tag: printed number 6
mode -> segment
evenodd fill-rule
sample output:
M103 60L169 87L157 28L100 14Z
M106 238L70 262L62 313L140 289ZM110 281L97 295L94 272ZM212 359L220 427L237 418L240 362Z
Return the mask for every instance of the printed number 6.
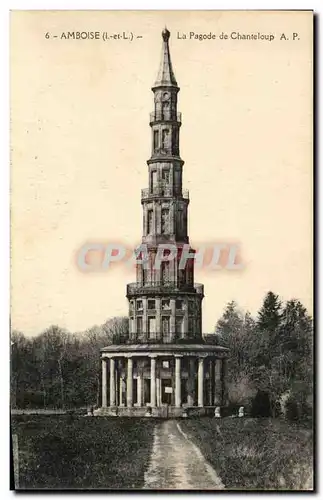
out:
M45 35L45 38L48 39L50 38L49 32L48 31Z

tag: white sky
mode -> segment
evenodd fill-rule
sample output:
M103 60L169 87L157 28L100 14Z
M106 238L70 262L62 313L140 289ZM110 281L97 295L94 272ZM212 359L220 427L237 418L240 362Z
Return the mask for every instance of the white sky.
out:
M140 189L148 185L146 160L150 157L149 113L153 110L153 95L150 89L158 70L161 47L160 32L166 23L172 34L170 42L173 66L180 88L179 109L183 114L181 137L181 155L184 160L184 186L190 190L189 229L192 246L215 241L240 243L245 270L241 271L196 272L196 281L204 283L203 331L212 331L227 302L234 299L244 308L256 313L266 292L271 289L284 299L299 298L312 311L312 99L311 20L309 14L281 13L252 14L232 13L114 13L18 13L13 16L11 56L12 162L12 326L33 335L54 322L77 332L112 317L127 314L126 284L135 280L134 273L120 266L107 273L81 274L75 265L75 253L85 241L126 243L130 248L140 240L142 227ZM238 30L242 32L300 32L300 42L226 42L178 40L176 33ZM46 40L43 34L71 29L133 31L144 35L137 43Z

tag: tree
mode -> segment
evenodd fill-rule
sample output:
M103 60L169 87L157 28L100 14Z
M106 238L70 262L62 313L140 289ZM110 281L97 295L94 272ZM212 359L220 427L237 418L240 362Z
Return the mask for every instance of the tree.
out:
M290 389L290 394L291 404L298 406L297 414L301 417L305 414L309 414L309 409L313 403L312 399L313 389L313 327L312 320L305 307L301 304L299 300L291 299L286 304L282 312L281 335L281 348L283 364L283 372L282 376L285 378Z
M269 292L265 297L256 320L248 312L244 315L235 302L230 302L216 326L216 332L222 343L230 349L228 364L228 380L229 398L232 403L245 402L253 396L258 394L253 411L259 411L263 410L266 414L277 415L279 401L288 397L298 401L299 407L297 415L308 412L308 408L311 403L312 393L313 366L312 359L313 347L312 320L305 308L298 300L294 299L288 301L283 305L277 294Z
M222 316L218 321L215 328L215 333L220 336L223 343L227 344L231 342L233 338L237 338L241 336L243 321L243 317L242 313L238 307L237 303L234 300L228 303Z
M255 323L249 312L244 315L233 300L227 306L222 316L216 324L215 331L219 338L221 344L229 348L228 369L227 383L229 399L233 402L237 404L248 398L250 398L253 392L250 381L248 362L249 356L248 349L250 344L249 339L254 329Z
M37 374L35 374L35 368L33 364L32 353L32 340L25 337L23 333L16 330L14 330L11 335L11 372L10 385L11 403L12 407L25 407L25 395L29 392Z
M101 368L100 363L100 349L112 343L119 343L126 342L128 338L128 319L124 317L115 317L107 320L103 325L93 327L83 332L72 334L57 325L52 325L34 338L27 338L20 332L12 331L11 380L11 400L12 406L23 407L28 406L45 407L77 407L95 404L99 405L100 399Z
M128 339L129 333L129 319L125 316L120 317L114 317L106 321L102 326L103 331L106 333L107 339L106 345L111 343L115 344L124 343Z
M257 327L258 331L254 340L253 381L258 390L268 394L270 400L271 412L275 414L275 403L287 394L295 399L296 387L299 401L304 401L306 391L311 393L312 369L312 321L303 305L296 299L290 300L283 306L278 296L270 291L266 296L258 315Z
M259 331L264 331L265 330L272 333L275 333L280 325L281 319L281 302L278 296L272 292L270 290L266 295L261 308L258 313L258 317L257 324Z
M292 299L287 302L283 310L282 315L281 328L280 328L282 340L281 345L282 343L283 352L292 352L294 360L297 362L297 365L301 364L302 360L306 359L311 355L313 338L312 337L312 329L313 331L312 319L307 312L304 306L297 299Z
M65 407L65 376L67 372L64 369L64 363L67 352L67 348L69 339L69 334L63 329L56 325L52 325L41 334L37 338L35 345L36 354L39 367L40 380L43 393L44 403L44 408L47 405Z
M100 349L111 343L113 334L109 330L109 326L106 331L103 324L102 326L95 326L87 330L85 333L83 341L83 349L86 361L84 364L84 368L86 372L85 379L94 390L96 407L100 405L101 372L100 357ZM90 404L93 400L87 402Z

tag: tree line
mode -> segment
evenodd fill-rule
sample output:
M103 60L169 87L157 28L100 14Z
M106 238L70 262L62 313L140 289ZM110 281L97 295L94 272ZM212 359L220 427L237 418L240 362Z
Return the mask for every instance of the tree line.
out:
M268 292L258 313L255 318L248 312L243 312L234 301L230 302L215 327L217 342L230 348L230 356L228 360L228 388L230 405L246 405L255 416L277 416L282 412L292 419L298 419L310 417L312 413L313 403L313 321L306 309L299 300L293 299L283 303L277 294Z
M82 407L100 404L100 388L101 380L100 349L107 345L122 342L127 334L128 328L128 317L113 317L100 326L94 326L84 332L76 333L71 333L56 325L51 326L37 336L29 337L18 331L13 331L11 337L11 407L16 408L59 408L64 409Z
M245 405L254 415L277 416L284 408L292 418L300 418L310 415L313 405L313 322L305 307L298 300L293 299L283 303L277 294L268 292L259 311L255 317L244 311L233 301L227 305L214 330L215 342L230 349L227 380L229 402L231 406ZM110 344L123 342L127 338L128 328L128 317L116 317L110 319L103 324L79 333L71 333L54 324L35 337L28 337L18 330L11 333L11 407L16 408L74 408L100 404L101 371L99 351L103 347Z

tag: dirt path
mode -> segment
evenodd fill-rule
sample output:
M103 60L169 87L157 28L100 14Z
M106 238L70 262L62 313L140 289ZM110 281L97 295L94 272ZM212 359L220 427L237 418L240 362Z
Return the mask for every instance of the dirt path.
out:
M209 463L206 461L198 447L193 444L181 428L180 424L173 420L168 420L156 425L154 432L154 442L149 467L145 475L145 489L224 489L223 483Z

